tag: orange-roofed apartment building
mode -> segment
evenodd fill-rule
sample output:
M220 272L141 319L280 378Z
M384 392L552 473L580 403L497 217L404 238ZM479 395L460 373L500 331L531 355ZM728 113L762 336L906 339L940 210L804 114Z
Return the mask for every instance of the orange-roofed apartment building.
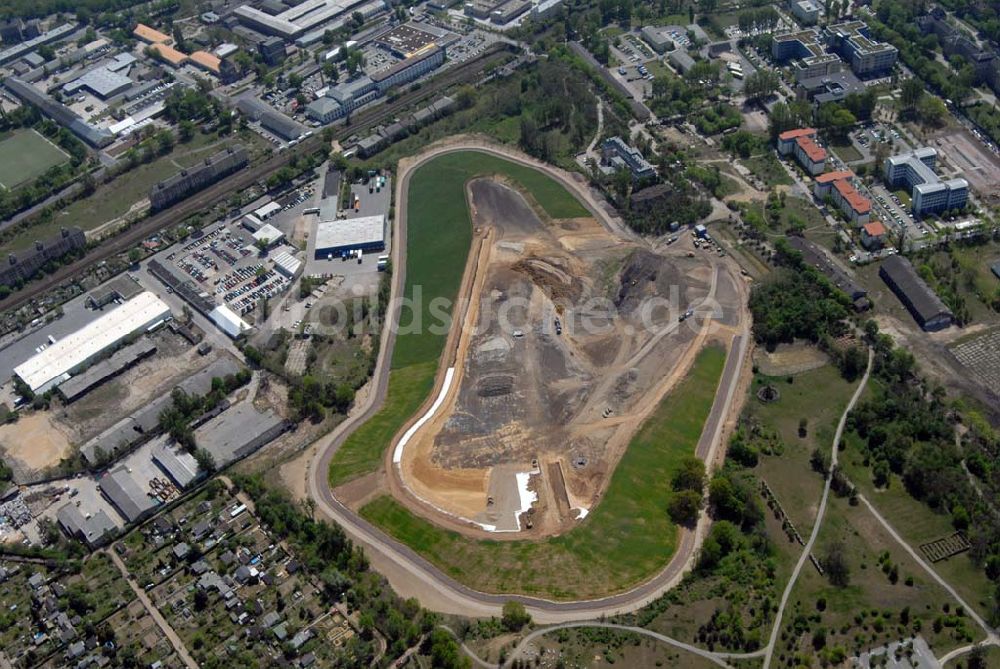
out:
M133 35L139 39L149 44L172 44L171 37L151 27L138 22L133 31Z
M885 245L888 232L886 228L882 222L876 220L863 225L861 231L861 238L862 244L866 249L870 251L881 248Z
M790 154L794 154L799 163L808 174L815 176L822 173L825 169L826 151L816 143L817 131L811 128L805 128L786 131L779 135L777 147L779 153L786 156Z
M192 63L200 68L216 75L220 75L221 59L218 57L205 51L198 50L191 53L189 58Z
M851 180L855 175L850 171L836 171L817 175L814 186L814 193L817 198L824 199L829 196L833 202L855 226L862 226L868 224L870 220L871 208L871 201L859 193L854 186Z
M173 67L178 68L188 61L189 57L182 52L172 47L165 44L153 44L150 48L160 60Z

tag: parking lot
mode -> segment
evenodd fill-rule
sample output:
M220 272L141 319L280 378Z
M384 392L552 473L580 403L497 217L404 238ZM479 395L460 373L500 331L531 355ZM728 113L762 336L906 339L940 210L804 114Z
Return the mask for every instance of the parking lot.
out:
M464 36L456 42L447 48L448 62L460 63L475 57L479 55L483 50L491 44L496 41L496 37L481 30L476 30Z
M225 304L238 314L245 315L254 311L262 300L273 298L288 289L290 283L287 277L277 272L257 246L249 232L236 222L215 227L197 239L168 254L165 265L181 278L190 280L203 291L215 295L216 301Z
M897 195L881 185L875 185L871 189L873 207L878 213L879 218L897 230L904 230L908 239L918 239L928 234L931 230L927 224L914 218L909 209Z

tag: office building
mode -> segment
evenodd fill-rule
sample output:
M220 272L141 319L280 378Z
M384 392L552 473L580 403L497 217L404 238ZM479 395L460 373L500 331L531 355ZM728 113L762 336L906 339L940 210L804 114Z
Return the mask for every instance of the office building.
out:
M260 123L261 127L283 140L290 141L298 139L305 133L305 129L298 123L283 113L248 94L237 101L237 109L251 120Z
M662 54L666 52L674 50L675 46L673 38L669 32L669 28L664 26L644 26L641 31L641 35L644 41L650 45L656 52Z
M824 199L829 197L833 205L839 208L852 223L857 226L862 226L870 222L871 202L857 191L852 182L854 175L852 171L825 172L817 176L814 185L814 194L819 198Z
M38 108L42 113L69 130L86 143L95 148L102 148L114 141L114 136L110 131L90 125L69 108L30 84L14 77L8 77L3 83L5 87L26 104L30 104Z
M819 4L813 0L792 0L789 4L791 10L793 14L800 23L804 25L813 25L817 23L819 19L821 10Z
M370 78L380 94L384 94L390 88L410 82L435 69L445 62L445 50L435 44L431 44L424 47L411 56L398 62L385 70L373 73Z
M531 9L532 3L525 0L508 0L494 9L490 14L490 21L497 25L504 25L516 19Z
M40 46L66 39L76 31L77 27L75 23L65 23L40 34L35 34L35 31L30 31L33 36L20 43L8 47L0 51L0 65L5 65L30 53Z
M141 23L138 23L133 30L133 35L140 40L148 44L172 44L173 41L171 37L151 27Z
M894 46L872 40L868 26L859 20L826 27L826 31L829 48L844 59L858 76L867 77L884 76L892 70L898 58L898 51Z
M916 215L934 214L946 211L963 209L968 203L968 182L961 178L942 180L934 171L938 152L933 147L923 147L912 151L887 158L884 164L883 173L886 184L891 188L904 187L910 190L912 211Z
M272 36L257 44L258 51L265 63L272 67L281 64L284 60L286 56L286 50L285 43L282 39Z
M356 109L376 99L379 94L376 84L371 77L364 75L353 80L339 84L330 88L323 97L318 99L307 105L306 114L311 118L322 123L329 123L347 115Z
M772 57L780 63L792 61L792 65L797 81L830 75L841 70L842 62L836 54L827 53L822 35L817 28L774 35L772 42Z
M632 175L634 181L656 178L655 168L644 158L639 150L625 143L621 138L616 136L608 139L602 144L602 164L609 169L605 171L615 171L626 168Z

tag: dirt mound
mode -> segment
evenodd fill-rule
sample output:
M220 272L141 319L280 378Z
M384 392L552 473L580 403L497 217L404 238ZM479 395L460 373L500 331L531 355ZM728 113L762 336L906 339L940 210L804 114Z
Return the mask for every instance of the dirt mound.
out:
M584 287L582 281L574 276L564 262L559 259L551 258L530 257L513 264L512 269L527 277L537 286L554 302L567 302L574 303L578 301L583 293Z
M653 296L670 297L671 291L682 288L687 282L678 269L671 261L646 249L637 249L627 257L619 276L619 287L614 299L615 306L624 314L629 314L641 305L643 300Z

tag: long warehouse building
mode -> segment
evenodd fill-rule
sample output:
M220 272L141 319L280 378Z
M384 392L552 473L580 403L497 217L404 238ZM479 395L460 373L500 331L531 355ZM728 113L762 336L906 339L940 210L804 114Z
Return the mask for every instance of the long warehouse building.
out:
M65 380L102 354L113 348L132 335L146 330L171 316L170 308L152 292L145 291L118 307L64 338L55 342L14 369L14 374L35 393L43 393Z
M360 250L364 252L384 250L385 246L385 215L379 215L319 222L315 236L316 242L314 257L318 259L330 258L344 251Z

